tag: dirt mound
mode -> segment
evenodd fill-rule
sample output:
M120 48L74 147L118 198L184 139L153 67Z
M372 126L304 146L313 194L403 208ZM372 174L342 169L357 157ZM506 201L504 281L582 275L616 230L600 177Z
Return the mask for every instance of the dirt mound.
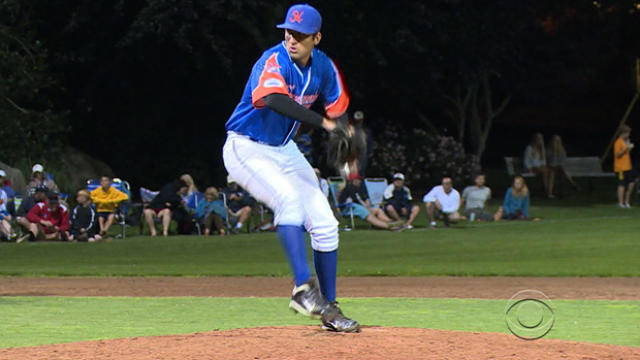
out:
M292 327L271 327L217 331L176 336L159 336L63 344L0 350L0 359L50 359L63 360L92 359L144 360L151 359L177 360L194 359L305 359L309 360L344 359L470 359L476 360L487 359L574 359L578 360L593 359L640 359L640 348L563 341L544 339L526 342L508 334L480 333L404 328L366 327L360 334L340 334L323 331L318 327L296 326Z

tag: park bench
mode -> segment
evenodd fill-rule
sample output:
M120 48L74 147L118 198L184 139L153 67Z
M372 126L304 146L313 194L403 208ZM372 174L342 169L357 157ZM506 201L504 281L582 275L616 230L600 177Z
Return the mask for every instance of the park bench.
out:
M607 172L603 171L598 157L567 157L565 164L565 170L573 177L611 177L615 175L613 172ZM524 170L521 158L515 157L504 157L507 171L510 176L514 176L519 174L524 177L532 177L536 175L531 172L524 172Z
M616 175L612 172L607 172L603 171L598 157L593 156L591 157L568 157L565 162L565 169L573 178L583 177L588 179L587 189L591 192L594 188L592 178L612 177ZM517 157L504 157L508 174L512 177L519 174L524 177L533 177L536 175L531 172L524 172L524 168L522 163L522 159ZM559 182L560 191L562 191L562 181ZM561 176L558 180L562 180Z

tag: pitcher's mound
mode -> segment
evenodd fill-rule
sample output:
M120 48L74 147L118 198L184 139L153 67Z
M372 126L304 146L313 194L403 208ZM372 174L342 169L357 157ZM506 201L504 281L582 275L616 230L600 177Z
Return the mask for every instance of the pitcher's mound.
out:
M0 350L0 359L48 359L66 360L89 359L116 359L120 360L171 359L183 360L190 359L304 359L308 360L347 359L515 359L581 359L640 359L640 348L550 340L525 341L506 334L468 332L405 328L365 327L360 334L342 334L326 332L316 327L294 326L290 327L269 327L220 331L174 336L161 336L75 343Z

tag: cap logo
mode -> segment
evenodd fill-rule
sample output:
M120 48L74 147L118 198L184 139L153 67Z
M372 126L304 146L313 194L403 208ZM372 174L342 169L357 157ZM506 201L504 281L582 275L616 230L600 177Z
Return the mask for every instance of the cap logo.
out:
M291 14L292 15L289 19L289 20L292 24L294 22L301 23L302 21L302 16L304 11L293 10Z

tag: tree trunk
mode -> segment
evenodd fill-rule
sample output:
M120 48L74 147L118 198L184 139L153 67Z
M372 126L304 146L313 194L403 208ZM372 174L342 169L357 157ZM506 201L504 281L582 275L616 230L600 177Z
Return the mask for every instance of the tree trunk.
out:
M474 153L481 159L486 148L486 143L492 127L494 119L502 113L510 101L511 95L504 98L498 107L494 108L493 104L489 73L484 71L481 78L482 91L477 90L477 96L481 96L483 101L483 106L478 103L476 95L472 103L472 109L471 126L476 143L475 149ZM480 106L484 107L483 111L480 110Z

